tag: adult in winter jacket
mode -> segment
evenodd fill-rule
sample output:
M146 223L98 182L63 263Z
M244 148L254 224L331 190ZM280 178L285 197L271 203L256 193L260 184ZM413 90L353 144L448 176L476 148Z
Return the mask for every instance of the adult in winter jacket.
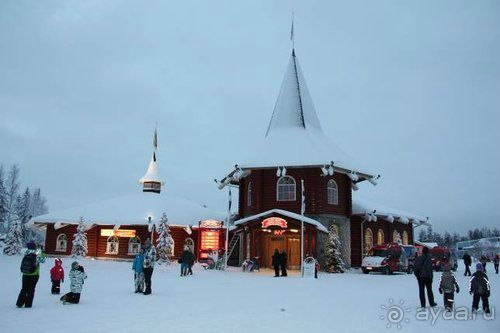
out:
M71 266L71 270L69 274L70 284L70 292L66 294L61 297L61 301L63 301L63 304L70 303L76 304L79 303L80 297L83 287L84 281L87 277L86 273L84 272L84 268L78 262L74 261Z
M497 256L496 254L493 260L494 266L494 268L497 275L499 272L499 267L500 257L497 253Z
M143 264L145 280L145 290L143 294L147 295L151 294L152 290L151 288L152 284L151 279L153 273L154 267L156 260L156 251L155 247L151 243L150 239L146 239L144 243L144 260Z
M430 257L428 248L424 247L423 250L423 254L415 259L414 266L414 273L417 279L419 288L419 295L421 307L425 307L426 303L425 296L425 289L427 290L427 294L430 306L433 307L437 305L434 301L434 296L432 290L433 273L431 256Z
M272 257L272 264L274 268L275 274L274 278L275 277L279 277L280 273L280 270L281 256L278 250L279 249L275 249L274 253Z
M192 252L190 251L188 247L184 247L183 251L181 255L181 276L186 276L188 273L189 267L192 261L193 263L194 261L194 256Z
M36 285L39 279L40 271L40 263L43 263L45 260L45 255L43 251L37 251L35 243L31 241L27 245L27 249L21 263L22 281L22 288L19 294L16 304L17 307L22 307L31 308L33 302L35 291Z
M469 284L469 292L473 297L472 310L477 311L479 305L479 301L482 300L482 308L485 313L490 313L489 305L490 287L489 281L487 276L484 271L483 265L481 263L477 263L476 268L476 272L473 274Z
M455 291L459 294L459 286L457 282L455 277L451 271L449 263L444 267L444 271L440 277L439 286L439 293L443 295L444 305L446 310L450 311L453 309L454 295Z
M466 251L463 257L462 257L465 267L465 271L464 276L471 276L470 265L471 267L472 261L472 260L470 256Z
M52 284L51 293L54 294L60 294L60 282L64 283L64 270L62 266L62 261L59 257L55 259L54 267L51 268L50 273L51 280Z
M144 291L144 283L145 279L144 274L144 269L143 265L144 261L144 253L143 255L144 250L142 247L139 252L136 255L133 262L132 269L134 271L134 275L135 293L143 293Z
M285 251L286 250L282 250L281 254L280 255L280 259L281 275L282 277L286 277L287 275L287 269L286 271L287 263L287 255Z
M484 255L482 255L480 259L480 264L481 262L483 269L485 275L487 272L486 266L488 261L487 257Z

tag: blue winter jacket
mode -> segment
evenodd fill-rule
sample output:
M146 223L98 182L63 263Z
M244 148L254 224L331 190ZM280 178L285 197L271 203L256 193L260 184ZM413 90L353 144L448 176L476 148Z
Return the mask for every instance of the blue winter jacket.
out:
M132 268L136 273L140 273L143 272L143 268L144 256L142 253L140 253L136 255L133 262Z

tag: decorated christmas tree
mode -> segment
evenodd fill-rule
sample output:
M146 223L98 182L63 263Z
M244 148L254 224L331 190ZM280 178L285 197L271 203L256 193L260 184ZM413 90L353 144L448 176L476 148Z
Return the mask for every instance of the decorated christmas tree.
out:
M23 248L23 232L22 223L17 217L12 220L5 240L5 244L3 249L3 253L7 255L16 255L21 253Z
M345 269L345 265L341 255L341 243L338 235L333 225L329 229L328 241L326 247L326 258L327 256L326 265L326 271L332 273L343 273Z
M83 218L81 217L79 223L77 227L77 231L74 235L72 250L72 256L75 257L85 257L87 254L88 249L87 245L86 226Z
M163 264L170 265L170 256L172 252L173 240L171 236L168 223L168 218L164 212L158 227L157 252L159 256L158 264Z

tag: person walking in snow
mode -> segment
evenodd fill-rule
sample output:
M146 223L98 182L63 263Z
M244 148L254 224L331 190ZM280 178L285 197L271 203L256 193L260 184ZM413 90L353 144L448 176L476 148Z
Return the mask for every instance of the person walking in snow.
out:
M151 243L150 239L146 239L144 245L144 260L143 264L145 281L145 288L144 295L148 295L152 293L151 287L152 283L151 280L156 260L156 251L155 247Z
M145 279L144 274L144 266L143 268L144 260L144 249L142 246L139 251L136 255L133 262L132 269L134 272L134 277L135 293L143 293L144 291L144 283Z
M80 300L81 293L83 288L84 281L87 277L83 267L75 260L71 265L71 269L69 273L70 285L70 292L62 296L60 300L65 304L67 303L78 304Z
M287 275L287 269L286 271L287 263L287 255L284 249L283 249L280 255L280 259L281 275L282 277L286 277Z
M194 264L194 257L193 253L189 250L189 247L185 246L181 255L181 277L183 276L187 276L188 274L189 267L192 261Z
M60 258L56 258L55 261L54 266L51 268L50 273L51 280L52 284L51 293L54 294L60 294L60 284L65 282L64 281L64 270L62 266L62 261Z
M470 267L472 263L472 259L468 253L466 251L463 257L463 259L462 257L465 267L465 271L464 276L471 276L471 274Z
M27 245L27 249L24 256L22 260L20 269L22 273L22 288L17 299L16 306L20 308L22 307L31 308L33 302L35 291L36 285L39 279L40 271L40 263L43 263L45 260L45 253L42 251L37 251L36 244L31 240Z
M497 275L499 272L499 268L500 256L497 254L496 254L493 260L495 272Z
M429 254L429 250L426 246L423 249L423 254L415 259L414 266L414 273L417 279L419 288L419 296L422 309L426 304L425 293L425 289L427 290L427 294L430 306L433 307L437 305L434 301L434 296L432 290L433 273L432 262L431 258Z
M443 295L444 305L446 311L450 311L453 309L454 295L455 291L459 294L459 286L457 282L455 277L451 271L449 263L444 267L444 271L440 277L439 286L439 293Z
M485 275L487 272L487 271L486 267L488 259L487 258L485 255L482 255L480 259L480 263L482 264L484 273Z
M482 303L482 307L484 312L489 314L490 312L489 306L490 286L488 278L484 271L484 267L481 263L477 263L476 268L476 272L472 276L469 283L469 292L472 296L473 294L472 311L478 311L479 302L481 299Z
M274 253L272 257L272 264L274 268L275 274L274 278L275 277L279 277L280 275L280 270L281 256L278 250L279 249L275 249Z

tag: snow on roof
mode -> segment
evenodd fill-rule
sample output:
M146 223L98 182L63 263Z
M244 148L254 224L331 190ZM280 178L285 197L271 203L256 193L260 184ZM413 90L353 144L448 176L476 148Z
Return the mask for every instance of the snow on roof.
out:
M416 241L415 239L414 243L417 245L420 245L428 248L431 249L435 247L436 247L440 246L435 242L424 242Z
M389 220L394 220L396 219L403 223L425 224L428 225L428 218L423 216L412 213L407 212L394 208L382 205L375 203L362 199L357 198L353 198L352 209L352 215L373 215Z
M323 132L299 64L294 51L291 56L265 137L255 145L255 150L249 154L249 159L240 161L237 165L241 168L271 167L284 166L321 166L333 162L336 167L349 171L356 171L365 175L367 179L376 175L353 159L332 142Z
M319 222L311 218L295 213L280 209L273 209L261 213L244 218L238 220L234 222L234 226L240 225L250 221L258 219L264 216L270 215L274 213L289 217L298 220L303 220L304 222L314 226L319 230L326 232L328 232L327 228Z
M154 151L150 162L146 173L140 180L141 185L145 182L157 182L162 184L163 185L164 184L159 175L156 159L156 151Z
M148 217L152 218L153 223L158 223L163 213L166 213L169 220L169 224L173 226L182 226L197 225L200 220L215 219L222 220L225 216L221 213L213 211L207 208L186 199L163 194L138 192L140 193L117 197L96 202L35 217L29 223L42 223L76 224L80 221L80 217L83 217L87 225L97 224L104 225L148 225Z

